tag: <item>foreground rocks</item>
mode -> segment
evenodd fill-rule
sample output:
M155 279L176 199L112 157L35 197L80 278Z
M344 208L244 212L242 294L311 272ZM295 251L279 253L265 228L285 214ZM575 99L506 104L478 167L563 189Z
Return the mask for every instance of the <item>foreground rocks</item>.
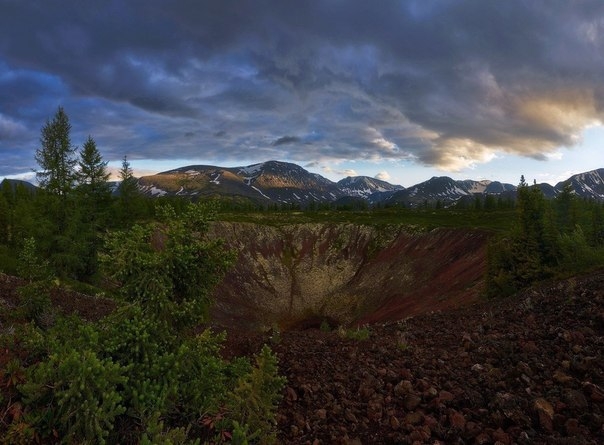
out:
M503 301L483 303L451 312L430 314L370 328L371 336L366 340L344 339L336 332L313 330L282 333L272 344L279 356L281 372L289 379L278 414L279 441L292 444L539 444L604 444L604 277L602 273L543 287Z

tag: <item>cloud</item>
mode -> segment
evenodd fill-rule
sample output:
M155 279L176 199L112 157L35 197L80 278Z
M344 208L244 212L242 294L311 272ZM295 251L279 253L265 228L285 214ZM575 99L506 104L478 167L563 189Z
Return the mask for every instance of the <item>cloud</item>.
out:
M375 175L375 178L383 181L387 181L390 180L391 176L390 175L387 171L382 171Z
M273 147L274 146L285 145L296 143L298 143L301 139L295 136L284 136L279 138L272 142Z
M72 120L75 144L91 133L109 160L118 160L126 154L133 159L214 159L217 163L242 159L285 159L303 162L335 162L343 160L408 161L453 171L488 162L501 152L545 160L561 148L579 144L584 128L604 122L604 62L603 1L587 0L580 3L557 0L548 1L546 14L540 1L464 2L382 1L379 7L369 7L365 0L296 3L268 0L261 2L128 0L100 6L95 2L59 0L55 3L4 1L0 24L4 32L0 52L0 138L1 174L15 173L31 164L40 128L61 104Z
M0 113L0 141L5 141L12 140L26 133L26 128L23 124L3 115L4 114Z
M358 173L353 169L340 169L334 168L328 165L322 165L321 170L325 173L323 174L332 175L343 177L353 177L358 176Z

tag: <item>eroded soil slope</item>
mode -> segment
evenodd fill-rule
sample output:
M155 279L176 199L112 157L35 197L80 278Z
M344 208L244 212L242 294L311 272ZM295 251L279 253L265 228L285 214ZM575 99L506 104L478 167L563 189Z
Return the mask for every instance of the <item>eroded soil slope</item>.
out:
M213 234L224 239L227 245L238 252L237 263L216 291L216 303L212 317L227 326L260 328L278 325L283 329L318 326L322 320L328 320L334 325L393 320L428 311L460 306L476 300L480 294L485 268L487 233L462 229L439 229L423 231L406 227L375 228L368 226L349 224L301 224L278 227L253 224L220 222L213 226Z

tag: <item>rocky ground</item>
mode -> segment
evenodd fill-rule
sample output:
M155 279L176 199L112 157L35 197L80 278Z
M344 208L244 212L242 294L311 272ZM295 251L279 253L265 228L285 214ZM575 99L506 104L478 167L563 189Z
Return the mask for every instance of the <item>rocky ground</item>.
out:
M604 276L603 272L539 288L506 300L478 304L459 310L429 314L386 325L372 325L368 340L343 339L337 332L323 332L317 329L282 333L272 341L288 383L278 414L279 441L291 444L604 444ZM261 339L233 334L229 343L232 351L250 352Z
M480 303L461 309L418 316L401 321L368 326L370 337L365 340L347 338L342 332L311 329L268 334L230 331L224 355L251 354L259 350L263 342L269 342L279 356L281 372L289 379L278 414L278 440L287 444L604 444L604 271L540 287L509 299ZM90 320L111 310L111 303L76 294L52 295L64 312L77 312ZM0 291L4 305L14 305L15 278L0 276Z

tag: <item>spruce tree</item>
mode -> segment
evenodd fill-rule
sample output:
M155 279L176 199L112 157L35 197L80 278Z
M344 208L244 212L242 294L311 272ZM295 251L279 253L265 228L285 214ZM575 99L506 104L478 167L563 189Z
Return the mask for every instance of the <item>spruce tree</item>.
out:
M14 209L14 191L10 182L5 179L0 185L0 243L9 244L11 240L11 231Z
M111 190L108 180L110 176L106 169L107 162L104 162L93 138L89 136L82 148L78 165L75 214L74 223L71 227L79 232L72 235L80 241L79 255L82 259L78 277L82 279L87 279L93 276L97 270L97 253L101 243L99 232L105 228L108 218L108 212L111 199Z
M139 192L136 178L135 177L126 156L124 156L122 163L122 167L119 172L120 183L118 187L118 193L119 197L118 202L118 211L122 224L129 225L134 221L140 213L139 202Z
M110 188L108 181L110 175L106 169L107 162L102 160L102 156L98 150L95 141L90 135L84 144L80 153L80 157L78 164L79 169L77 174L78 188L90 198L103 198L110 193Z
M3 180L0 187L1 193L4 197L9 205L13 206L14 205L15 195L15 191L13 186L9 180L5 179L6 180Z
M572 232L578 222L578 218L577 199L573 188L571 182L566 182L561 193L556 196L554 202L556 213L556 220L558 231L562 234L568 234Z

